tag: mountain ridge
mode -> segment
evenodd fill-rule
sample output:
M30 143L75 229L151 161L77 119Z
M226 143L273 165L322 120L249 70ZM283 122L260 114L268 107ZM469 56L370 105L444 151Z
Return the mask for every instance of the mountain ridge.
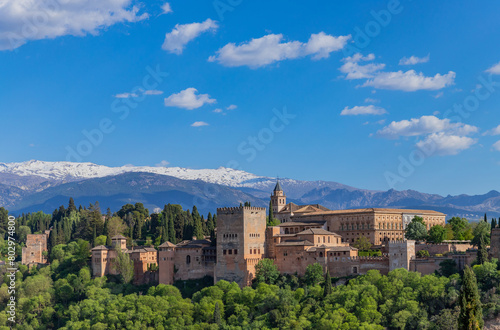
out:
M161 203L178 203L189 209L188 199L204 201L206 208L196 206L202 210L215 212L215 207L237 205L241 202L250 201L257 206L268 206L269 197L276 182L275 178L255 175L244 171L221 167L217 169L191 169L176 167L131 166L111 167L90 163L48 162L32 160L19 163L0 163L0 204L14 211L22 212L34 211L38 207L50 212L50 207L66 198L74 197L76 202L79 198L83 204L102 200L113 208L120 207L119 203L132 202L143 202L153 208L162 208ZM485 212L500 217L500 192L493 190L485 194L472 196L464 194L454 196L423 193L413 190L398 191L393 189L385 191L360 189L336 182L326 181L305 181L286 178L280 180L288 200L302 204L321 204L331 209L339 209L373 207L424 208L448 211L450 215L478 217ZM217 197L214 191L224 191L224 198ZM131 183L136 185L134 189L130 189Z

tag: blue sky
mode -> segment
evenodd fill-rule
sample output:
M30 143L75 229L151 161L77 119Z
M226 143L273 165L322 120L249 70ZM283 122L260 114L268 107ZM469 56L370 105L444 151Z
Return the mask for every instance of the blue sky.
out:
M477 5L465 1L442 3L402 1L321 1L311 2L223 0L209 1L75 1L72 6L54 0L51 6L26 7L27 0L13 0L0 7L0 104L2 123L0 151L2 162L18 162L33 159L50 161L77 160L112 166L157 164L195 168L234 167L260 175L288 177L307 180L329 180L367 189L410 189L439 194L481 194L498 188L500 160L500 118L497 111L500 98L500 23L498 16L500 4L490 1Z

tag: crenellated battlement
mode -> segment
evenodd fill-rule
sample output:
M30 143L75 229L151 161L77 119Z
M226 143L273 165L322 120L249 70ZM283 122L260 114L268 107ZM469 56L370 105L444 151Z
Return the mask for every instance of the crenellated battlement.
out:
M389 256L385 255L383 256L356 256L350 257L349 261L353 262L357 262L370 261L370 262L375 261L387 262L389 260Z
M217 214L227 214L242 213L246 210L255 211L266 211L266 208L260 207L244 206L241 206L237 207L229 207L217 208Z
M401 247L406 246L409 242L411 245L412 241L413 243L416 241L408 240L403 240L401 241L390 241L388 242L388 246L397 247Z

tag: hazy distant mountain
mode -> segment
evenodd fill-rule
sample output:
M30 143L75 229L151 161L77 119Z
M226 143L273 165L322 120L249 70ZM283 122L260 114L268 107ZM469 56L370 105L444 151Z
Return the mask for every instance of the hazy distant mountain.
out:
M69 197L74 197L77 204L87 205L99 201L103 211L109 206L114 212L126 203L142 202L152 211L156 208L162 208L165 203L181 204L184 208L192 208L194 203L203 213L214 212L217 207L226 206L236 206L248 200L255 206L268 206L269 197L276 182L275 178L259 176L246 172L223 167L216 169L190 169L174 167L159 167L133 166L111 167L87 163L29 161L21 163L0 163L0 204L15 212L43 210L48 213L62 204L67 204ZM455 215L476 218L487 212L491 217L500 215L500 193L495 190L483 195L471 196L467 195L449 196L421 193L413 190L399 191L375 191L359 189L335 182L321 181L303 181L291 179L279 179L289 200L299 204L319 203L331 209L340 209L368 207L426 208L443 212L451 216Z

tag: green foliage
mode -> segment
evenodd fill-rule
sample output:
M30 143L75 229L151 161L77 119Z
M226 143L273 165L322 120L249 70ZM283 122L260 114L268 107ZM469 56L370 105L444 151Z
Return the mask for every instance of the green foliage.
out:
M361 237L356 239L356 241L351 245L357 249L363 251L369 250L372 246L372 245L368 239L367 237L363 236Z
M103 235L99 235L101 236L96 237L94 245L97 246L102 245L106 245L107 240L107 236Z
M406 239L421 241L421 240L425 240L427 237L427 230L425 225L421 222L415 219L419 217L415 217L407 226L405 234Z
M477 257L476 259L478 264L482 265L483 264L488 261L488 256L487 247L485 242L485 238L482 236L480 236L480 238L478 246Z
M473 232L473 237L471 243L471 244L475 246L479 246L480 245L480 241L483 240L485 245L489 245L490 243L490 236L491 228L489 223L488 222L480 221L475 225L472 234Z
M416 255L417 255L417 257L421 258L428 257L430 256L429 251L425 250L422 250L418 251Z
M443 276L448 277L454 274L458 273L458 269L455 260L451 259L446 259L440 263L440 268L439 273Z
M458 329L463 330L482 329L484 322L482 316L481 304L479 295L476 278L473 271L467 266L465 267L461 290L460 291L459 301L460 311L458 321Z
M446 238L446 229L442 226L438 225L434 225L429 231L427 241L438 244L443 242Z
M280 275L277 267L271 259L266 259L266 258L259 261L255 267L255 273L254 286L255 286L261 283L271 284L275 284Z
M332 293L332 283L329 271L328 269L325 275L324 288L324 295L325 297Z
M453 233L453 239L458 240L471 240L473 237L472 229L471 226L466 218L453 217L447 221L450 225Z
M118 273L123 284L128 284L132 282L134 275L134 264L130 257L127 253L122 252L120 248L116 248L117 256L113 265Z
M305 278L305 282L309 285L317 285L321 283L324 279L323 273L323 268L319 263L315 263L307 266L304 278Z

